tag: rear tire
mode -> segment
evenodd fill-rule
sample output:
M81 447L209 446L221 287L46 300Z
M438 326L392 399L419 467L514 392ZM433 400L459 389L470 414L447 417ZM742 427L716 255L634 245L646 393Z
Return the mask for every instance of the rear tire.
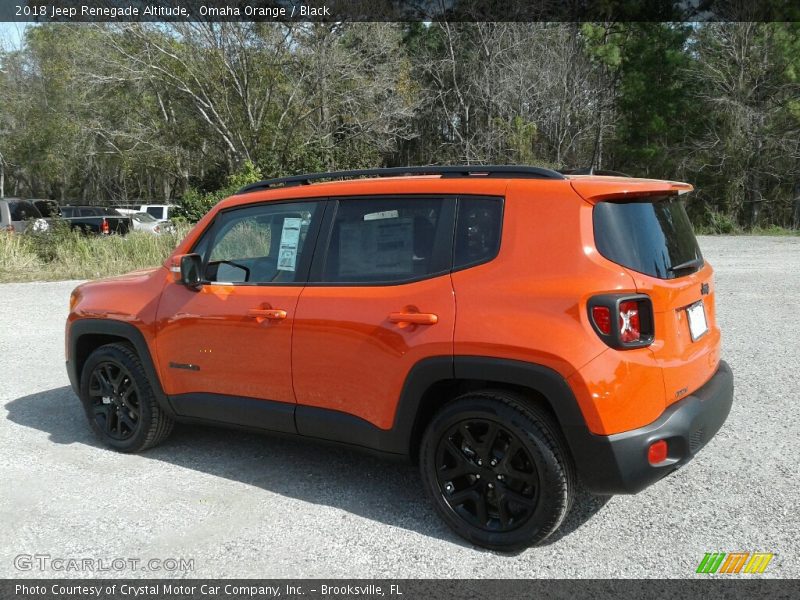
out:
M549 413L528 401L524 396L503 390L487 390L465 394L448 404L434 416L423 437L420 453L420 467L423 483L438 513L458 535L479 546L506 552L517 551L542 542L560 526L571 505L576 485L574 467L559 430Z
M140 452L161 443L171 433L174 421L162 411L139 358L132 348L124 344L109 344L96 349L87 359L81 372L80 397L92 430L108 446L121 452L131 453Z

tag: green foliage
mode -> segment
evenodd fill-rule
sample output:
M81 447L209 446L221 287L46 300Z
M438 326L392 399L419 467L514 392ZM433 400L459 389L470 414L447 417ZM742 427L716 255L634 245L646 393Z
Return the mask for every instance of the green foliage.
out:
M263 179L262 171L249 161L245 161L241 169L229 176L225 186L212 192L201 192L191 187L184 195L179 206L178 217L192 223L197 222L214 206L223 199L233 194L244 186Z
M688 180L695 185L697 203L733 221L727 224L699 209L691 215L699 226L722 230L792 224L794 190L800 178L800 22L678 24L666 22L527 23L282 23L38 24L27 28L23 48L0 54L0 151L7 195L56 199L63 203L179 203L183 221L196 222L219 200L263 176L364 167L454 163L528 163L564 168L596 165L640 176ZM612 19L614 2L600 5Z
M723 213L712 210L709 210L703 222L695 227L696 232L702 234L734 234L742 232L735 219Z

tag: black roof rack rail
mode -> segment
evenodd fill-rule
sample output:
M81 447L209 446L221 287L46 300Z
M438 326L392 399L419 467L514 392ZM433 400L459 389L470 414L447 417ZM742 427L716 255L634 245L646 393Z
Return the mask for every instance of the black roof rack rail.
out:
M260 181L246 186L237 191L237 195L259 190L300 185L308 185L314 181L340 179L353 179L363 177L390 177L414 175L440 175L444 178L477 176L490 177L556 179L564 179L563 175L556 171L543 168L526 166L496 165L469 165L467 166L432 166L398 167L352 170L290 176Z
M617 171L596 169L592 167L587 167L583 168L561 169L558 172L564 175L587 175L608 176L627 177L631 177L633 176Z

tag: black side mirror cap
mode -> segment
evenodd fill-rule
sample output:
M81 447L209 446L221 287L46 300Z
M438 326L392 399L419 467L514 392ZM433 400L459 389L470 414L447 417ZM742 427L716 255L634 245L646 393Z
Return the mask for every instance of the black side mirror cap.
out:
M202 260L199 254L188 254L181 257L180 262L180 282L187 287L191 289L199 289L202 285L202 279L201 275L202 267Z

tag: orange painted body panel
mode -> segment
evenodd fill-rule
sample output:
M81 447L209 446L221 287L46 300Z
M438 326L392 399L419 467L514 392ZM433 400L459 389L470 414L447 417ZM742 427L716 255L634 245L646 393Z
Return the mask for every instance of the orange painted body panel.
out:
M155 268L133 272L125 275L84 283L73 292L74 298L66 326L67 331L73 322L79 319L105 319L122 321L133 325L141 331L151 352L155 358L156 315L162 289L167 282L173 280L174 276L165 268Z
M302 286L253 286L205 285L197 292L177 283L168 283L164 290L158 313L157 349L160 359L158 367L165 392L170 395L198 392L203 392L266 399L289 403L295 403L291 374L291 344L293 317ZM251 309L275 309L287 312L284 319L275 320L248 314ZM199 371L170 367L170 363L197 365Z
M695 273L672 280L661 280L631 271L638 291L651 297L654 308L656 339L650 348L663 375L665 388L665 400L667 406L683 398L707 382L717 370L720 359L721 333L716 321L715 294L712 268L707 262L704 267ZM709 331L695 342L691 339L686 308L702 299ZM709 294L702 294L700 287L704 284L708 284Z
M294 386L299 404L337 410L355 415L382 429L389 429L393 423L397 405L406 376L415 363L427 357L452 355L455 317L455 303L450 276L446 275L402 285L329 287L325 286L309 286L304 289L299 302L296 316L292 356ZM394 323L390 318L390 313L431 313L437 317L435 324Z
M572 176L570 180L572 187L582 198L592 203L604 200L623 200L630 198L671 195L693 191L693 186L680 182L623 177Z
M592 219L593 204L601 200L687 192L692 186L671 182L604 177L572 177L562 180L481 178L402 177L326 183L258 191L229 198L210 211L164 263L165 268L82 285L70 321L88 317L116 319L134 324L144 334L167 395L203 392L260 398L342 411L359 417L382 429L391 428L406 375L417 362L431 356L466 355L513 359L546 366L558 372L570 384L590 431L610 435L650 424L673 402L696 390L711 377L719 361L720 336L715 317L712 269L707 265L696 274L667 281L636 273L602 257L595 248ZM275 200L392 194L504 196L503 233L498 257L484 264L413 283L379 286L309 286L206 285L196 292L175 282L175 258L188 252L221 209ZM650 347L633 350L612 350L594 333L587 313L588 298L600 293L646 293L654 306L656 339ZM690 341L684 308L703 298L710 331L698 342ZM409 324L393 313L426 313L436 317L417 317L431 324ZM285 311L285 319L271 319L247 313L253 309ZM199 371L169 367L171 363L199 366ZM701 297L700 285L708 282L712 293Z

